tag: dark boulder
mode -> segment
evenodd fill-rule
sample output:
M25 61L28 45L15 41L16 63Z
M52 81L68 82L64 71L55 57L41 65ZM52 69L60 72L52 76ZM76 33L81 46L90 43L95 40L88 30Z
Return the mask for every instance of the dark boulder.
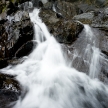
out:
M13 15L9 16L8 15L6 20L1 20L0 23L0 38L1 36L0 41L0 58L9 58L13 56L14 56L15 52L25 43L28 41L33 39L33 25L30 21L30 19L28 13L24 11L19 11L17 12Z
M83 25L81 23L72 21L71 19L70 21L70 17L67 21L63 19L57 17L57 15L54 11L48 10L44 10L42 9L40 13L41 14L39 14L43 21L47 26L50 32L51 33L52 33L57 40L58 42L63 43L69 44L76 40L76 37L77 39L79 33L82 31L83 27Z
M28 41L28 42L21 46L15 54L15 57L19 57L17 58L29 55L33 49L36 45L37 43L34 41Z
M13 76L5 74L0 73L0 108L11 108L15 103L16 100L17 102L19 95L20 97L21 91L21 87L18 81L15 80L15 76Z
M57 40L58 42L63 43L70 44L75 41L78 37L78 34L82 31L83 27L83 25L78 22L68 21L60 20L62 21L57 22L55 26L54 25L54 30L53 34Z
M34 35L33 29L33 25L30 20L29 14L28 12L19 10L19 11L16 12L10 15L3 17L5 16L0 16L2 17L0 21L0 68L2 68L6 67L9 63L8 61L12 59L15 55L16 51L24 44L28 41L32 40Z

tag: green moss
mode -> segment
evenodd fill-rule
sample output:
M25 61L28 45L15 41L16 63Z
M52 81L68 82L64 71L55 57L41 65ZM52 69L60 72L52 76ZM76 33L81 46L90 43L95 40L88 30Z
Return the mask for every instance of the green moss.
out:
M4 12L8 9L7 8L5 5L2 10L2 12Z

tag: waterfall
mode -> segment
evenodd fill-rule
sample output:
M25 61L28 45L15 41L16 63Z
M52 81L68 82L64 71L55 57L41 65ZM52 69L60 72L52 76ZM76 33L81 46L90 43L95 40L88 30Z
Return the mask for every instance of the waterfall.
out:
M77 40L70 46L68 47L70 48L72 47L73 49L70 54L73 55L71 59L72 59L70 66L74 67L75 68L80 71L87 73L91 78L98 78L100 74L101 70L101 66L105 61L106 60L104 56L101 52L99 48L100 39L100 35L98 30L93 29L88 25L84 25L84 29Z
M85 29L86 33L87 38L88 36L88 40L90 44L89 43L89 48L86 49L90 52L87 53L91 53L91 60L89 66L90 64L89 71L89 76L92 78L98 78L98 76L100 72L100 64L99 64L101 57L100 58L101 54L101 53L99 49L99 33L98 36L96 36L97 32L97 31L93 33L92 29L88 26L85 27L86 31ZM92 54L89 50L88 49L92 50Z
M54 38L48 31L46 26L45 25L41 20L38 15L39 11L38 9L34 9L32 13L30 13L30 16L31 20L34 24L35 36L34 38L38 43L37 47L34 50L26 59L23 63L13 67L8 67L2 70L3 73L9 73L7 74L17 75L16 79L20 82L23 88L22 89L23 91L16 104L13 108L66 108L108 108L108 86L104 84L97 79L93 79L91 78L87 75L86 74L79 71L73 67L68 66L64 57L63 54L61 46L57 42ZM91 32L90 27L86 26L82 36L84 44L82 44L88 48L84 49L84 53L82 53L83 47L84 46L80 47L78 43L79 42L75 43L75 47L77 47L73 54L75 55L73 61L76 57L81 55L84 61L85 60L89 65L90 69L90 73L92 73L91 71L97 72L97 68L93 70L93 68L98 66L97 62L98 62L100 52L97 48L97 44L95 45L96 40L94 38L97 38L92 35L92 37L90 37ZM72 62L72 64L75 64L75 62ZM89 36L87 33L90 32ZM90 50L90 56L89 54L88 56L89 52ZM95 42L91 41L95 40Z

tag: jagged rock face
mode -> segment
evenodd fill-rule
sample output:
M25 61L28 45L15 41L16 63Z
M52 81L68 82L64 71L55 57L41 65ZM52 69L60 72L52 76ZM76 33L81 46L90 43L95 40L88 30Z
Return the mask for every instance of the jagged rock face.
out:
M0 36L1 37L0 40L1 43L0 44L1 47L0 52L0 58L6 58L14 56L15 51L26 42L29 40L33 39L33 26L31 22L30 23L30 19L29 16L27 12L17 11L19 12L15 13L16 14L12 16L8 16L6 21L3 22L3 20L1 21L0 28L1 29Z
M19 10L15 13L7 16L5 19L1 20L0 21L0 68L3 68L9 64L8 60L15 56L16 51L24 44L28 41L32 40L33 38L34 33L33 32L33 25L30 20L30 18L28 12Z
M74 22L70 20L67 20L67 21L63 19L57 18L56 13L50 10L41 10L40 15L40 16L45 24L46 24L51 34L52 33L54 36L58 41L58 42L63 43L67 43L65 44L69 43L70 44L74 41L75 41L78 36L78 34L82 31L83 27L83 25L77 22Z

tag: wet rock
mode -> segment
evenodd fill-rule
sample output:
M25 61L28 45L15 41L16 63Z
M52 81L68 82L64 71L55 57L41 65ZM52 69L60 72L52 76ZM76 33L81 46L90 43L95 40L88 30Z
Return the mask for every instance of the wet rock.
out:
M95 9L95 10L91 12L85 13L78 15L74 16L74 18L72 19L80 21L85 24L89 24L93 27L98 28L102 30L108 30L108 9L106 8L104 9Z
M78 34L82 31L83 27L83 25L81 25L81 24L77 22L67 21L61 21L57 22L57 23L55 27L54 35L58 41L58 42L63 43L69 44L73 42L78 38Z
M68 19L72 19L72 17L80 13L81 13L81 11L77 6L77 5L64 1L56 0L58 1L52 2L47 2L46 5L45 3L43 8L46 9L51 9L62 16L63 18Z
M108 23L107 25L108 21L108 9L106 7L105 9L101 9L94 11L95 15L92 22L91 26L94 27L99 28L104 30L108 30Z
M33 2L33 7L38 7L36 8L43 7L43 4L47 3L47 0L31 0L32 4Z
M12 108L15 104L18 99L19 95L17 92L10 91L4 90L0 90L0 98L1 96L0 101L0 108Z
M19 82L15 80L14 76L9 75L0 73L0 97L1 95L0 102L0 107L3 108L11 108L15 103L10 104L12 103L10 102L15 102L18 98L21 93L21 87L19 83L17 83Z
M1 36L0 41L0 58L5 58L12 57L15 53L22 45L28 41L33 39L33 26L31 22L30 23L30 19L28 13L24 11L19 11L17 12L13 15L9 16L8 15L6 20L1 20L0 23L0 38Z
M91 24L93 20L94 16L94 12L87 12L89 13L85 13L78 15L74 16L74 18L72 19L82 22L84 24Z
M6 74L4 74L0 73L0 89L11 90L12 91L19 92L20 94L21 88L21 87L18 81L15 80L15 76L10 75Z
M50 10L41 10L40 15L40 16L45 24L46 24L51 34L52 33L54 35L58 42L63 43L67 43L65 44L71 43L76 40L76 37L77 39L79 33L82 31L83 27L83 25L81 23L72 21L73 20L67 20L67 21L63 19L57 18L57 17L56 13Z
M33 32L33 25L30 20L30 18L28 12L19 10L19 11L16 12L11 14L11 15L6 16L5 14L5 16L1 16L0 23L0 69L5 67L9 65L7 64L10 64L10 62L7 62L12 59L12 56L13 58L15 54L18 49L24 44L28 41L32 40L33 38L34 33Z
M28 42L21 46L15 54L15 57L21 57L26 56L30 54L34 47L36 47L36 44L38 44L34 41L28 41Z
M29 11L33 8L33 3L31 2L25 2L19 5L18 6L20 10Z
M20 29L20 34L22 34L14 45L13 48L11 48L11 50L10 50L10 56L12 54L14 56L15 53L22 45L28 41L33 39L33 26L30 27L30 26L26 26L26 27ZM28 30L28 31L27 30ZM26 32L27 31L27 32Z

